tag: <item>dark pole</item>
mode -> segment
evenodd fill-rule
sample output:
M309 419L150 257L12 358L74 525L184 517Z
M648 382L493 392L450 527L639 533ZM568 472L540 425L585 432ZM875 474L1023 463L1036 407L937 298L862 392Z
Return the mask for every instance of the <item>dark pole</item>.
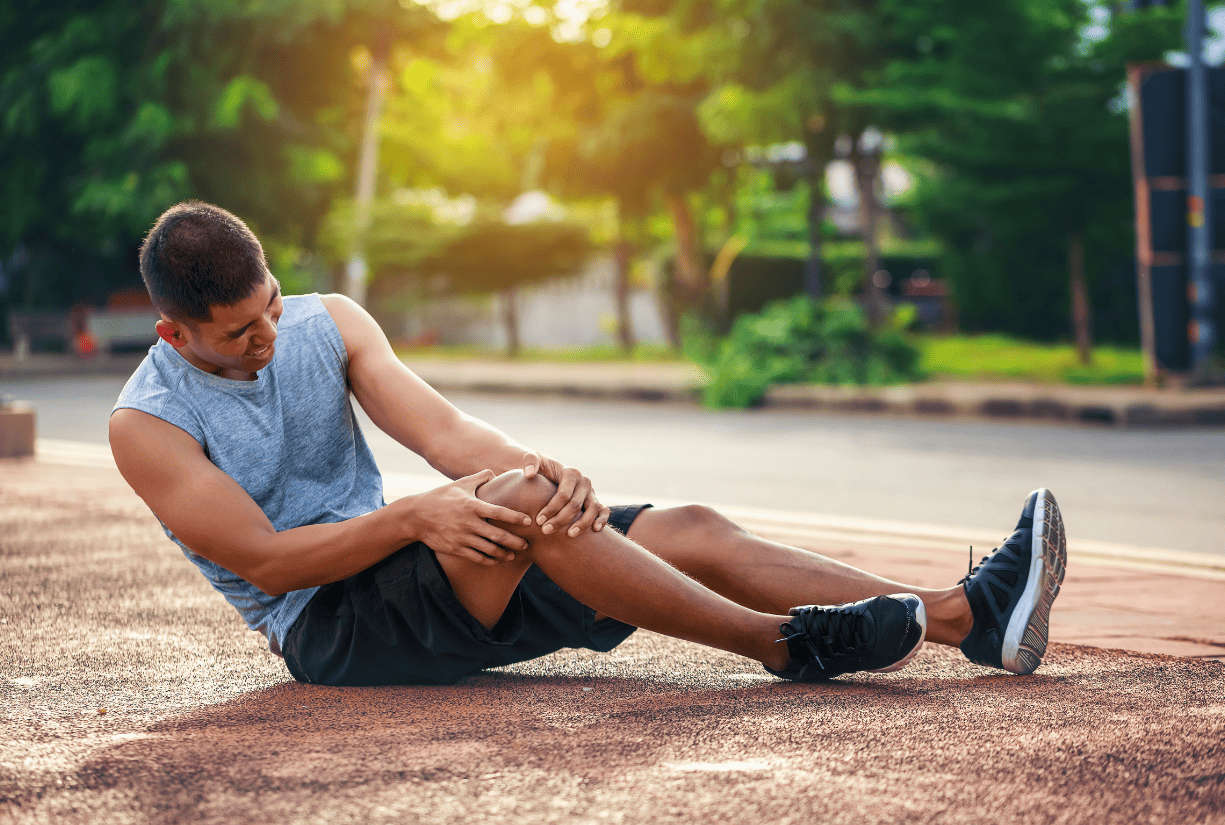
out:
M1192 371L1201 374L1207 367L1215 339L1212 317L1213 297L1210 276L1210 235L1208 175L1208 159L1207 77L1203 57L1203 38L1206 22L1203 0L1188 0L1185 36L1190 61L1187 72L1187 168L1188 187L1187 214L1188 232L1189 294L1192 319L1189 334L1192 350Z
M1156 339L1151 272L1153 260L1150 211L1150 194L1144 160L1143 121L1141 110L1141 91L1144 79L1142 66L1132 64L1127 67L1129 93L1130 149L1134 193L1137 264L1137 290L1140 337L1144 368L1144 385L1152 389L1158 386L1159 370L1156 358Z

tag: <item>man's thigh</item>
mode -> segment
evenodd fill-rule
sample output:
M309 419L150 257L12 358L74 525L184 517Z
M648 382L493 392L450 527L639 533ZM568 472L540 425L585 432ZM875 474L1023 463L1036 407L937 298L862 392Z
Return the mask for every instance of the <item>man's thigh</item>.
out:
M448 684L481 669L525 661L569 647L608 651L632 634L634 627L596 616L595 612L571 597L533 565L518 573L493 624L487 627L460 599L446 567L446 556L440 557L425 545L416 542L353 577L321 588L288 633L284 648L287 666L298 681L337 685ZM624 532L645 507L615 508L609 525ZM487 574L492 568L478 568Z
M684 570L705 564L715 563L729 552L729 539L741 531L736 525L711 508L703 505L683 505L646 510L634 520L627 533L628 537L655 555Z
M522 555L511 561L505 561L491 567L480 565L463 558L447 554L436 554L438 563L444 571L451 589L459 601L474 618L486 629L492 629L502 617L531 562L526 556Z

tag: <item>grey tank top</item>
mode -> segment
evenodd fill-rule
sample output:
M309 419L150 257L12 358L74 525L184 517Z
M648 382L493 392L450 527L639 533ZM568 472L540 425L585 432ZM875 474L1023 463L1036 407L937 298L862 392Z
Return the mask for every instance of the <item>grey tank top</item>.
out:
M353 413L347 383L347 354L338 328L317 295L285 297L273 360L250 382L226 379L194 368L165 341L156 343L124 387L114 409L136 409L178 426L197 440L212 463L235 480L258 504L278 532L309 524L341 522L383 507L382 479ZM250 628L266 635L271 650L279 655L284 637L318 587L272 596L183 545L163 524L163 529L222 595L237 609Z

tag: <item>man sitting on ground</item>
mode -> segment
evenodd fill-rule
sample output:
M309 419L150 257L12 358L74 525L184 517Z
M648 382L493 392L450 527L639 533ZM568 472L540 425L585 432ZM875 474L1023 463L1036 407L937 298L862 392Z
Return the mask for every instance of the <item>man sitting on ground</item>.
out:
M899 670L925 641L959 646L972 661L1022 674L1037 668L1047 644L1049 610L1061 584L1066 559L1062 521L1054 498L1043 488L1030 494L1015 533L956 586L940 590L907 587L818 555L758 538L705 507L605 507L583 474L514 441L496 429L459 411L398 361L381 329L361 307L344 296L282 296L257 239L239 218L213 205L191 202L175 206L160 217L141 248L140 269L160 319L159 340L127 383L110 418L110 442L120 472L161 521L166 532L301 681L333 685L450 683L481 669L527 660L570 646L609 651L639 627L751 657L780 677L811 682L854 671ZM353 414L350 392L376 425L454 482L385 504L379 472Z

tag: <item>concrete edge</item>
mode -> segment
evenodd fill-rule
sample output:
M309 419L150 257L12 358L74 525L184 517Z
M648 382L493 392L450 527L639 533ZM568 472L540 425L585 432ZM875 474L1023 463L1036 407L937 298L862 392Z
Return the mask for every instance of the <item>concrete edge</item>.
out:
M884 387L855 387L802 384L771 386L762 405L774 409L817 410L846 413L870 413L943 418L971 418L1136 427L1225 427L1225 388L1152 391L1134 387L1073 386L1008 383L932 382ZM405 359L405 364L438 391L693 404L700 400L702 369L690 363L646 364L597 363L585 364L454 360ZM16 369L12 358L0 357L0 379L33 380L75 375L128 374L140 363L138 355L101 356L90 359L45 357Z
M1092 388L981 384L918 384L875 388L804 385L776 385L767 391L766 405L774 408L815 409L849 412L871 412L916 415L1086 423L1141 427L1225 426L1225 391L1217 389L1199 391L1157 392L1128 388Z
M1022 420L1135 427L1225 427L1225 388L1153 391L1130 387L1085 387L997 383L935 382L882 387L832 386L804 384L776 385L768 389L762 406L774 409L815 410L849 413L871 413L944 418L962 417L1003 420ZM527 394L606 400L654 401L693 404L700 399L701 383L697 369L604 369L594 364L589 371L569 365L551 369L549 365L487 365L483 370L478 363L413 361L406 364L440 392Z

